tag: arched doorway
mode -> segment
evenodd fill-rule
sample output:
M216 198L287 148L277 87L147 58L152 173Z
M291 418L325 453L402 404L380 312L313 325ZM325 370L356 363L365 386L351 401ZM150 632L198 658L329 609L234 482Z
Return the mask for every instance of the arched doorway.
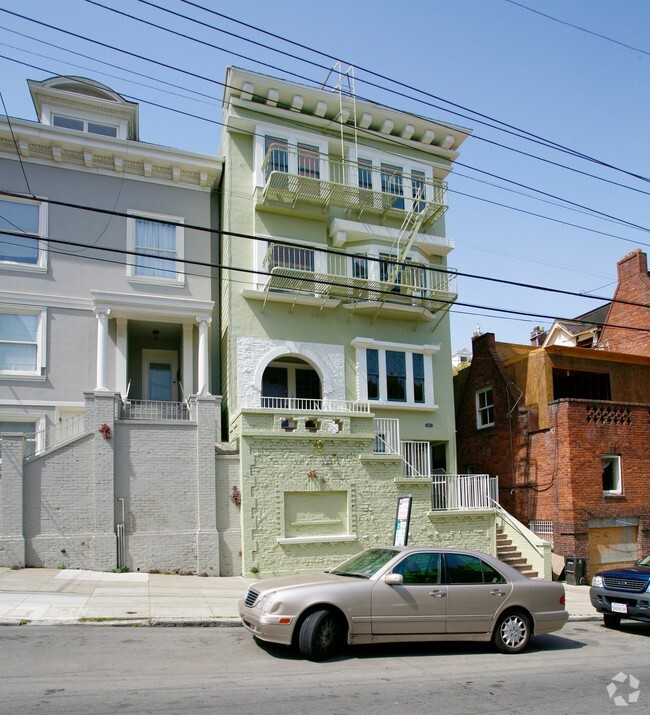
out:
M322 394L321 380L316 370L308 363L300 358L287 356L272 361L265 369L262 378L262 408L320 409Z

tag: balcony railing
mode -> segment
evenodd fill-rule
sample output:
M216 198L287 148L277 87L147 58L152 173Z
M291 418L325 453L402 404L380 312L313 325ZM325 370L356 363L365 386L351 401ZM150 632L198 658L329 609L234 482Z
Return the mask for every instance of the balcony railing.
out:
M251 409L266 409L275 411L306 412L354 413L365 414L370 413L370 403L329 398L321 399L286 397L275 397L255 395L246 395L242 401L241 407Z
M263 202L267 204L294 205L300 203L324 210L331 206L342 208L354 213L360 217L365 214L402 220L406 211L412 210L422 215L422 225L426 227L438 219L446 210L446 182L429 178L417 171L408 172L396 167L385 165L378 167L369 162L344 160L340 157L329 156L301 147L296 147L283 143L269 145L262 169L264 179Z
M266 290L332 298L347 303L355 303L373 301L404 304L434 311L456 299L456 275L453 269L443 268L438 269L421 264L406 265L388 257L383 258L327 253L315 249L271 243L263 261L265 271L271 274L266 281Z
M496 477L491 477L486 474L445 474L432 476L432 510L436 511L445 510L486 509L493 508L498 499L498 482Z
M149 401L143 400L127 400L119 405L116 416L120 419L127 420L139 420L162 421L174 420L189 421L193 419L190 408L187 403L182 402Z

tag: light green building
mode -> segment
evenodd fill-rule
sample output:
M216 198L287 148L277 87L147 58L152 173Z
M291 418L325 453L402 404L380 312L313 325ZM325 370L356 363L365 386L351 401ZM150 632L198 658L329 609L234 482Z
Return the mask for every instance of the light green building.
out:
M469 131L354 98L345 76L339 88L318 89L231 67L224 96L222 235L221 356L224 423L240 454L243 571L269 573L322 565L372 544L392 542L398 494L414 494L410 541L431 540L431 474L456 472L449 310L456 297L455 274L446 261L455 244L445 236L446 178Z

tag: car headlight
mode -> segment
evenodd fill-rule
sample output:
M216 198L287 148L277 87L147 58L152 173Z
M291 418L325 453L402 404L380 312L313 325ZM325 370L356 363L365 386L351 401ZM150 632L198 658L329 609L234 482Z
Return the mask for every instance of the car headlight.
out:
M277 598L277 592L270 592L262 597L258 605L262 612L267 613L271 610Z
M592 586L602 588L604 584L603 583L603 577L600 575L595 575L593 578L592 582Z

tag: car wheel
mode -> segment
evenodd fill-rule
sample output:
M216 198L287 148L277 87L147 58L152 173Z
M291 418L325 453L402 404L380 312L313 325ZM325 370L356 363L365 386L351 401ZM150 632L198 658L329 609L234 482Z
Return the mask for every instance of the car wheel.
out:
M318 610L306 617L300 627L298 643L301 654L308 659L316 662L325 660L333 656L341 648L343 629L339 620L334 613L328 610Z
M621 622L621 618L619 615L611 614L604 614L603 617L604 626L607 628L611 628L615 629L620 627Z
M494 644L501 652L509 654L521 652L528 644L530 637L530 622L528 617L521 611L508 612L500 618L494 633Z

